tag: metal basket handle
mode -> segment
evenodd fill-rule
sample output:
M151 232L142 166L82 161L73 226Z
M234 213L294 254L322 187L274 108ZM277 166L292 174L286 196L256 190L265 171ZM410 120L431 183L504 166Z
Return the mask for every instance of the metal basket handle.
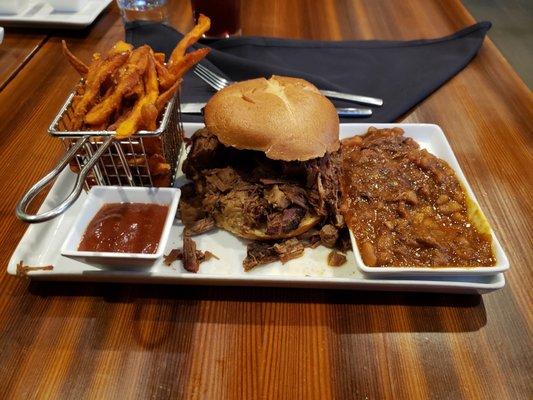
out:
M106 151L113 141L113 136L107 138L87 162L85 166L78 173L74 187L68 196L58 205L54 208L41 214L32 215L25 212L29 204L45 186L59 175L64 168L68 165L70 161L89 139L87 136L81 138L67 151L63 157L50 172L31 187L24 195L17 205L16 210L16 214L18 218L25 222L32 223L44 222L54 218L66 211L78 198L83 188L83 185L88 174L101 155Z

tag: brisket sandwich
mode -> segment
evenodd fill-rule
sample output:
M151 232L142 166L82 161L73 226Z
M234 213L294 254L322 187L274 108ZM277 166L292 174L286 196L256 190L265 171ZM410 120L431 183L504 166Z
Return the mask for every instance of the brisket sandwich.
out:
M274 76L268 80L262 78L236 83L216 93L205 107L205 128L192 135L190 151L182 169L191 183L182 188L180 214L187 236L202 233L217 226L249 241L248 255L244 262L245 270L256 265L280 259L284 261L301 255L305 246L315 246L322 243L332 248L339 245L339 229L344 228L344 220L338 209L340 198L339 185L340 163L339 120L333 104L321 94L315 86L301 79Z

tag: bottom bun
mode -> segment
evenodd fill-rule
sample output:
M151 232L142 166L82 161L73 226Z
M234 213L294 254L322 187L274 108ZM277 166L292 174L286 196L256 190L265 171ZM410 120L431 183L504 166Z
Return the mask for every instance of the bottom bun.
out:
M243 225L239 219L230 218L226 218L221 214L217 214L215 217L216 224L220 227L234 234L234 235L248 239L257 240L275 240L292 238L306 232L317 224L321 219L319 216L307 214L304 217L297 228L289 232L273 235L267 234L265 230L255 229L251 229Z

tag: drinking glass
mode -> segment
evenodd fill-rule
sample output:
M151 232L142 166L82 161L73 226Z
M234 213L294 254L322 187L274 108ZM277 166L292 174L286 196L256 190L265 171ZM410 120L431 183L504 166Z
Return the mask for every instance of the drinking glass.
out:
M167 0L117 0L117 3L120 9L124 22L137 21L146 21L167 23L168 19Z
M204 36L208 38L215 38L228 37L236 34L240 34L241 28L240 20L241 8L241 0L192 0L192 6L194 18L197 20L199 14L203 14L211 19L211 25L210 29Z

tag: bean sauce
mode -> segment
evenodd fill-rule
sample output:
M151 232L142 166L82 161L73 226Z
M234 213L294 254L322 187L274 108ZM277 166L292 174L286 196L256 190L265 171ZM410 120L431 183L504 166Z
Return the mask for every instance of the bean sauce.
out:
M380 130L371 127L365 136L356 136L342 142L343 174L341 181L343 195L342 208L349 227L355 236L364 262L368 266L470 267L494 265L496 261L493 253L491 236L487 229L481 233L469 218L467 195L451 167L445 162L423 149L412 139L403 136L403 130L397 128Z
M79 251L115 252L122 253L140 253L151 254L156 253L163 229L168 211L168 206L164 205L137 203L110 203L103 206L93 218L86 229L78 247Z

